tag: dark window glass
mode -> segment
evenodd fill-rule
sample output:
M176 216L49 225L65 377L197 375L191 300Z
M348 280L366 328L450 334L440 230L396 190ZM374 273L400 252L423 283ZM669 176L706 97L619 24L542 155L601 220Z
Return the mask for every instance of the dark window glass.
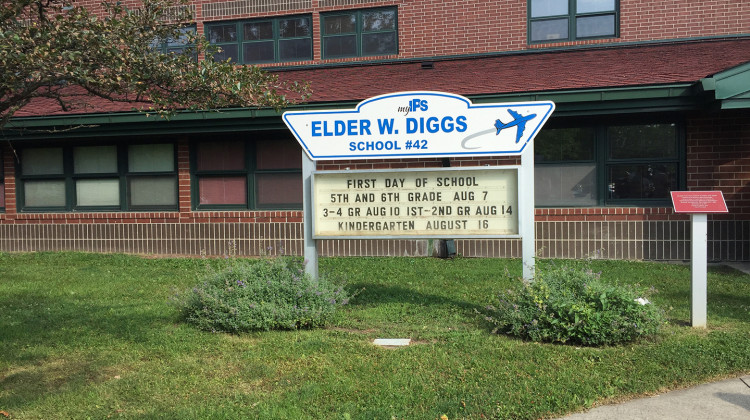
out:
M191 39L196 33L196 25L190 25L179 29L177 37L170 37L165 40L163 39L154 39L150 45L154 49L164 53L181 53L189 46L191 46Z
M592 126L582 128L572 128L548 129L540 131L535 140L535 158L537 162L552 161L582 161L593 160L595 155L595 130Z
M190 45L190 37L196 33L196 26L189 26L184 28L180 29L181 35L176 38L171 38L167 40L166 45L166 51L172 53L181 53L184 49Z
M396 26L396 14L395 10L380 10L376 11L368 11L362 13L362 31L365 32L390 31L395 30Z
M312 45L312 41L311 37L306 39L293 39L287 40L285 39L279 40L279 55L280 61L306 60L311 58Z
M356 44L356 36L352 35L350 36L345 36L329 37L324 39L324 48L326 52L326 57L332 58L337 57L355 56L357 51Z
M213 57L215 61L224 61L228 59L234 62L239 62L239 50L237 45L224 45L220 47L221 51L216 53L214 53Z
M237 28L236 24L233 23L229 24L223 24L213 25L209 26L206 37L210 43L214 44L234 42L238 40L237 35Z
M396 50L396 33L376 33L372 34L362 34L362 47L363 55L374 55L389 54Z
M628 199L632 200L653 199L668 199L672 190L677 188L677 163L669 163L665 164L641 164L611 165L608 172L609 184L609 198L614 199Z
M230 57L235 62L248 64L308 60L312 59L312 34L310 17L285 17L269 19L242 21L232 23L207 25L207 33L216 33L208 38L211 43L221 48L222 52L214 54L215 60L225 60Z
M243 26L244 30L244 40L249 41L262 40L273 39L273 21L262 21L260 22L245 23Z
M274 50L274 44L273 40L268 42L253 42L244 44L243 49L243 60L248 63L263 62L273 62L275 53Z
M310 18L297 18L293 19L279 19L279 38L289 38L310 37L311 35Z
M609 158L614 159L654 159L673 158L677 157L676 124L652 124L650 125L640 125L618 126L609 127L607 135L609 140Z
M331 35L352 33L356 32L356 14L349 14L347 15L342 15L326 16L323 18L324 26L325 35Z
M327 15L322 15L322 32L323 58L353 57L398 54L397 12L395 8L384 8L382 9L369 9L343 14L338 13Z

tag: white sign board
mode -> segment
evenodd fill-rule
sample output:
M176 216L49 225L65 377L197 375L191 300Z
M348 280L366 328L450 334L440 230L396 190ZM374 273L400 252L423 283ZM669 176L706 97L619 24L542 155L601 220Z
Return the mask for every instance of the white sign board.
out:
M313 173L313 234L315 238L414 238L519 237L518 196L518 168L512 166L494 167L432 169L347 171L325 171Z
M402 92L379 96L365 100L352 110L305 111L288 111L283 114L283 120L312 160L445 157L500 155L520 155L552 113L555 106L553 102L539 102L492 104L474 104L465 97L448 93L426 92Z

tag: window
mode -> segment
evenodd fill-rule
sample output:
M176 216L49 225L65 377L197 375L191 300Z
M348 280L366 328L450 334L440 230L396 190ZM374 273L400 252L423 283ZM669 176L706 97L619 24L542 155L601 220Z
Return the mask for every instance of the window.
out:
M677 141L677 127L673 124L652 124L648 125L616 126L607 127L607 155L606 180L608 187L607 200L611 202L622 200L668 200L672 189L678 189L678 178L679 166Z
M386 8L384 9L370 9L355 11L330 13L321 15L322 27L322 53L324 59L347 57L359 57L381 55L390 55L398 53L397 14L395 8Z
M596 167L595 128L579 128L542 129L535 139L535 193L537 205L550 206L591 206L599 204L596 185Z
M177 183L174 144L159 144L103 145L27 148L21 151L19 208L28 211L66 211L173 210L177 208Z
M529 42L550 42L597 38L615 37L618 29L618 0L530 0L529 5Z
M245 64L280 62L312 60L312 37L311 18L307 16L296 16L211 24L206 24L206 36L210 43L219 47L223 50L213 55L216 60L223 60L230 59L235 62Z
M164 40L157 40L153 41L152 46L155 49L163 53L180 53L184 51L186 47L190 46L190 36L196 33L196 25L191 25L180 29L181 36L175 39L171 38Z
M670 191L681 188L684 171L679 127L672 123L553 128L543 129L535 140L535 198L537 206L586 206L626 204L663 205L669 203Z
M230 138L213 141L202 141L195 144L193 158L193 182L194 188L193 207L197 209L296 209L302 206L301 152L296 142L288 139L266 139L254 141L246 141L240 138Z

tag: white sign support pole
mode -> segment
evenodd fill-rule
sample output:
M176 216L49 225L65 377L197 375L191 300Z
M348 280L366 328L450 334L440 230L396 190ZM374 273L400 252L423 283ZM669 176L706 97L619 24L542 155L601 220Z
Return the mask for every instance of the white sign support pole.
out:
M703 213L691 214L691 323L692 327L701 327L705 328L707 324L707 214Z
M519 213L520 232L522 239L522 249L523 279L530 281L534 279L535 265L535 213L534 190L534 143L532 138L526 146L526 150L521 155L521 167L519 177L519 202L520 206Z
M691 214L691 294L690 298L691 310L691 326L705 328L707 323L707 213L729 213L722 191L671 191L672 199L675 213L686 213Z
M313 237L313 229L312 210L313 206L312 195L312 173L316 168L316 164L302 149L302 170L303 192L303 224L304 246L305 271L314 279L318 280L318 256L317 252L316 241Z

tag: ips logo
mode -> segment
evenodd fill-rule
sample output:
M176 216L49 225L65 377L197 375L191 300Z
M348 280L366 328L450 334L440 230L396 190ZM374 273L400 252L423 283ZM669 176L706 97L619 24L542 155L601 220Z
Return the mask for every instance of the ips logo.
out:
M404 116L408 115L411 112L424 111L428 111L428 104L427 100L415 99L409 101L409 106L398 107L398 112L404 114Z

